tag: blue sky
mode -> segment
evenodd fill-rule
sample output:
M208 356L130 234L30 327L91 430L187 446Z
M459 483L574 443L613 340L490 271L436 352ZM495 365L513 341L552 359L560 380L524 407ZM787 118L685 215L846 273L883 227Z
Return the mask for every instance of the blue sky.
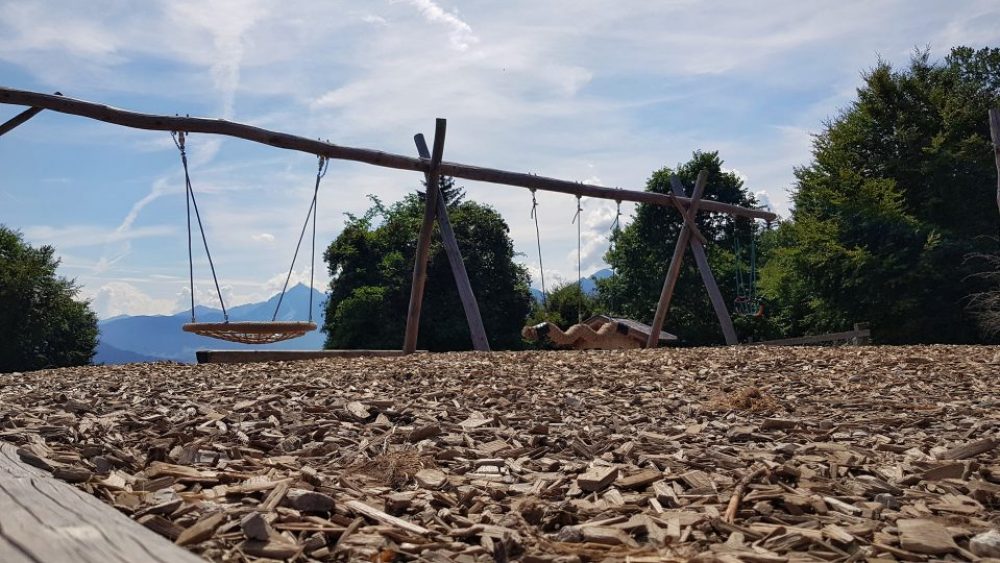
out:
M794 166L809 163L811 134L851 101L863 71L881 59L904 65L915 47L929 46L936 58L955 45L1000 45L1000 5L993 1L888 1L624 2L508 0L502 3L417 0L334 2L241 0L91 1L0 1L0 85L63 94L143 112L221 117L343 144L414 155L413 133L432 134L435 116L449 119L445 159L639 190L652 170L687 160L694 149L719 150L723 159L780 213L786 213ZM131 130L75 117L45 112L0 140L0 222L21 230L32 244L53 244L62 259L61 274L76 279L100 315L174 313L188 303L183 179L176 150L168 133ZM189 140L193 179L228 305L260 300L280 289L311 194L316 158L234 139L196 135ZM324 247L342 229L345 212L359 213L368 207L367 193L393 202L420 184L418 174L334 161L320 193L319 240ZM546 281L575 280L576 246L572 196L539 194ZM469 198L492 204L507 218L521 261L538 273L528 191L462 182ZM584 199L584 272L600 269L615 204ZM197 298L210 306L213 290L204 258L196 259ZM0 122L24 109L0 105ZM294 279L309 279L302 259ZM318 256L319 284L329 282Z

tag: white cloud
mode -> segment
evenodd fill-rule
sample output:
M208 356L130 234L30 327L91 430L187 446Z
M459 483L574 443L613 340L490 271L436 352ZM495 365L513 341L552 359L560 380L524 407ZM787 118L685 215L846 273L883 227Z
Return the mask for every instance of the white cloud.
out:
M955 42L989 46L1000 41L998 6L989 0L809 4L775 0L719 6L693 1L621 3L516 0L463 5L461 14L447 0L404 0L372 3L161 0L141 3L97 0L86 4L39 0L0 3L0 61L11 67L12 86L47 91L72 87L74 95L145 112L218 115L341 144L413 155L412 133L430 133L436 115L450 119L445 159L640 190L652 169L685 161L694 149L718 150L728 166L747 176L749 189L767 197L778 212L787 212L793 167L810 161L811 134L853 98L860 72L879 56L904 64L914 46L930 43L937 57ZM32 225L55 225L47 231L24 231L40 241L75 250L73 263L99 267L79 270L81 282L98 288L113 278L151 279L150 272L186 274L182 187L176 153L167 138L45 113L16 133L36 143L4 160L2 198ZM194 135L189 146L193 178L221 278L237 301L274 291L272 276L288 265L308 202L314 161L311 157L207 135ZM321 191L319 224L321 247L338 234L345 212L362 213L372 192L391 203L419 184L419 174L348 163L334 163ZM570 223L574 202L568 195L539 194L545 269L576 279L576 227ZM470 198L488 203L502 212L525 262L535 262L535 231L526 190L461 181ZM45 183L45 192L80 208L96 194L115 199L100 207L87 207L87 227L74 226L78 219L39 196L28 148L75 156L48 160L45 178L70 178L71 183ZM584 271L602 266L613 202L584 201ZM180 279L169 283L129 282L156 299L173 299ZM98 162L112 150L123 165L113 170L80 162ZM147 188L147 193L105 190L108 180ZM199 285L207 278L207 264L195 255Z
M268 14L267 3L259 1L233 0L191 1L180 1L174 0L167 4L168 17L186 27L192 25L204 32L208 32L213 40L214 51L210 68L215 88L222 95L222 117L227 119L233 117L235 98L240 82L240 69L244 59L247 36L254 26Z
M309 286L310 282L310 273L308 265L304 265L298 270L292 270L291 275L287 271L276 274L267 280L264 284L263 289L268 297L272 296L280 292L285 285L287 279L287 287L290 288L300 284ZM322 291L325 288L321 287L316 288ZM303 257L300 256L300 262Z
M47 9L42 3L11 2L0 5L0 25L14 32L0 36L0 52L17 53L44 51L53 52L73 52L87 57L108 60L115 60L114 54L119 50L119 40L116 35L110 34L96 21L91 20L70 5L64 5L65 11L55 11ZM68 20L74 23L70 26L60 25Z
M759 190L753 193L753 194L757 201L758 205L766 209L772 209L770 197L767 191L763 190Z
M129 230L111 229L97 225L66 225L62 226L42 225L33 225L23 228L24 235L27 239L35 244L46 244L51 245L60 250L97 246L151 237L169 237L176 236L177 232L176 227L169 225L151 225Z
M91 300L91 305L98 317L104 319L123 314L134 315L156 315L171 314L177 310L173 301L166 299L160 299L154 298L145 293L132 284L124 282L109 282L98 288Z
M479 39L473 32L471 26L453 13L446 11L437 4L431 0L406 0L406 2L417 8L426 20L430 22L443 24L450 29L449 39L453 48L460 51L464 51L474 44L478 43Z

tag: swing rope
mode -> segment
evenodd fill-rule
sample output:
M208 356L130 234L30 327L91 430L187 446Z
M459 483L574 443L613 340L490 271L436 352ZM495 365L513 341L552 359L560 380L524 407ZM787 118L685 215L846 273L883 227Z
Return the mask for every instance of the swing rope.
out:
M733 230L733 236L735 243L735 260L736 290L737 296L734 304L739 314L750 315L760 311L757 293L756 234L756 223L750 223L750 238L748 254L748 266L745 275L743 269L743 260L744 252L741 248L739 232L734 221Z
M581 215L582 211L581 196L576 195L577 205L576 212L571 223L577 224L578 244L577 260L578 272L578 324L582 322L583 295L582 288L582 235L582 222Z
M310 271L309 314L308 321L313 322L313 291L315 256L316 228L316 218L318 195L318 191L322 179L326 174L328 168L329 158L322 156L318 156L318 166L313 195L293 256L291 264L271 321L276 321L284 297L289 283L305 232L311 220L312 224L312 259Z
M542 252L541 248L539 222L537 211L538 204L536 198L536 190L531 188L532 200L532 207L530 216L534 221L536 232L536 237L538 252L539 265L543 307L547 307L547 296L544 275L544 269L542 261Z
M191 208L193 207L203 243L209 263L215 286L225 322L228 322L228 314L224 302L204 230L192 185L190 177L185 143L186 133L182 131L173 131L171 135L180 153L185 179L187 207L187 222L189 270L191 301L191 315L192 323L195 322L195 307L193 273L193 259L191 229Z
M312 288L310 292L310 320L306 322L278 322L273 319L269 322L258 322L252 321L230 322L221 291L213 261L190 178L189 165L186 153L186 132L171 132L173 139L180 153L185 179L187 214L189 270L189 279L191 294L191 322L182 326L183 331L213 338L247 344L268 344L302 336L308 332L316 329L316 325L312 320ZM191 229L191 212L193 207L223 314L224 322L197 322L195 312L193 265L193 247ZM317 182L305 225L295 252L296 257L310 217L313 221L313 254L315 254L316 208L319 180L325 173L325 163L321 160ZM286 278L285 287L282 291L282 299L290 281ZM311 270L310 289L313 283L313 274ZM313 255L312 269L316 260ZM296 259L293 258L292 270Z

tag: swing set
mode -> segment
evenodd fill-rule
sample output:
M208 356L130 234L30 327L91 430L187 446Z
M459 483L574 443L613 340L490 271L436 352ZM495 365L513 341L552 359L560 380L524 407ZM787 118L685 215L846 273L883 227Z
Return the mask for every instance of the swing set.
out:
M734 309L738 315L760 318L765 316L765 309L764 302L758 291L758 277L756 245L759 237L756 223L752 221L748 238L749 242L749 249L744 254L740 242L741 238L736 225L733 226L734 253L735 257L735 277L736 297L734 301ZM766 226L770 230L770 221ZM745 254L747 262L743 263Z
M187 234L191 307L191 322L184 324L182 330L204 336L234 342L250 344L267 344L299 337L317 328L312 318L312 306L315 262L316 216L318 193L321 180L325 176L329 160L320 156L313 195L278 302L270 321L250 321L230 322L214 265L192 185L186 150L186 133L177 131L171 133L181 158L185 182L187 221ZM310 272L309 321L277 321L278 316L298 255L305 232L312 223L312 247ZM191 213L193 209L225 322L197 322L196 316Z
M312 248L311 285L315 259L315 238L318 190L330 159L355 161L383 167L423 172L427 187L424 214L419 231L402 354L415 353L427 271L427 266L433 225L437 222L470 329L474 350L490 350L478 307L438 184L440 175L532 189L533 215L538 236L537 202L534 197L535 189L577 196L578 262L578 285L581 281L579 260L581 197L588 197L675 207L684 221L667 272L652 324L649 328L645 347L657 347L663 339L663 327L686 248L690 246L728 344L737 344L730 316L708 264L704 248L705 241L694 220L698 212L713 212L770 221L777 217L771 212L702 199L707 178L707 172L700 173L690 197L677 177L671 177L671 193L666 194L595 186L559 179L443 161L446 120L437 118L432 150L428 150L423 134L414 135L418 158L369 149L344 146L225 120L137 113L64 96L0 87L0 103L30 107L0 126L0 137L45 109L132 128L170 132L174 135L184 169L188 216L189 277L192 291L192 319L183 330L206 336L244 343L269 343L300 336L317 327L311 318L302 322L278 321L277 317L307 226L312 223ZM232 322L228 319L191 182L184 139L191 133L218 134L316 155L320 161L312 199L278 305L271 321ZM197 222L224 316L223 323L201 323L194 318L194 284L191 209ZM614 330L627 332L630 328L619 322Z

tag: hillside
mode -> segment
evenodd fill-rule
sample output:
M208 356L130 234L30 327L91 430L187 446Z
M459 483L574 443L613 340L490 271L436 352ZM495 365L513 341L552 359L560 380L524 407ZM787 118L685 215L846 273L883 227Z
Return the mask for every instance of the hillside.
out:
M151 362L160 361L164 359L145 355L130 351L120 349L100 341L96 353L91 362L96 365L107 365Z

